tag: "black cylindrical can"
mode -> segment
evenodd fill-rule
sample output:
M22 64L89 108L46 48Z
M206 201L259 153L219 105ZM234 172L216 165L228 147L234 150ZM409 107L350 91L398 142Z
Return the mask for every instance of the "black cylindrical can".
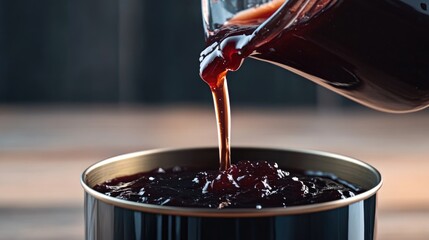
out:
M165 240L187 239L191 240L226 239L307 240L371 240L375 238L376 204L376 194L382 183L381 175L375 168L358 160L334 154L315 151L310 151L252 148L232 148L233 159L254 161L261 160L276 162L283 169L319 171L332 173L342 179L368 190L351 198L322 203L282 208L244 209L216 209L169 207L131 202L109 197L93 190L92 187L109 179L151 170L159 167L166 168L182 166L205 169L214 169L218 167L218 148L199 148L197 149L153 150L128 154L101 161L89 167L82 175L81 181L85 192L85 236L87 240L124 240L143 239Z

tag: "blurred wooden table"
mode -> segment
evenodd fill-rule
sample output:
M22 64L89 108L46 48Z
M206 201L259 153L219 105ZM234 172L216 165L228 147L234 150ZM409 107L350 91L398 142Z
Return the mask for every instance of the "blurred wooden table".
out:
M210 107L129 107L107 106L79 107L24 107L0 106L0 240L27 239L31 240L52 239L83 239L83 193L79 181L80 173L92 163L111 156L128 152L154 148L212 146L217 144L214 114ZM274 109L241 109L237 107L233 111L232 146L258 146L315 149L333 152L362 159L378 168L384 176L384 185L379 195L378 236L379 240L429 240L429 193L427 189L429 182L429 111L404 115L396 115L373 112L322 112L314 110Z

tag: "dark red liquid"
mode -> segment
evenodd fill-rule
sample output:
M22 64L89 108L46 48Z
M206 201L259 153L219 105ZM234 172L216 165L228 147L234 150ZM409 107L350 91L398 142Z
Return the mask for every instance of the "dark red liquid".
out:
M361 192L359 188L336 178L332 175L320 173L314 173L310 175L298 172L287 172L278 168L276 164L269 163L264 161L258 162L242 161L224 171L195 171L178 167L166 170L158 169L148 172L113 179L94 187L95 190L116 198L143 203L170 206L218 208L253 208L284 207L324 202L352 197Z
M207 40L208 47L202 54L202 61L200 71L202 78L212 86L220 84L219 75L225 76L227 71L236 70L244 59L248 56L273 63L290 70L339 93L371 107L381 110L399 112L416 110L429 105L429 14L426 1L406 0L331 0L327 1L319 1L319 9L308 10L310 18L299 17L292 27L278 30L276 24L271 23L261 30L269 30L257 37L251 36L259 25L252 25L252 19L237 21L232 20L212 33ZM259 24L264 15L258 16L258 10L249 16ZM278 16L288 16L285 8ZM264 84L270 84L268 79L264 79Z

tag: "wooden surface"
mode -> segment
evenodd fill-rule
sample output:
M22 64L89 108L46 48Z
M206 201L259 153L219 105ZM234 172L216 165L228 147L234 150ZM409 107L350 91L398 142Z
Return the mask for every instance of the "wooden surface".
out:
M128 152L156 148L210 146L217 145L214 114L210 107L129 107L107 106L79 107L26 107L0 106L0 240L27 239L33 240L50 239L83 239L83 193L79 181L80 173L91 163L116 155ZM405 239L418 240L429 239L429 194L427 187L429 180L429 111L403 115L384 114L371 111L361 112L348 111L331 113L313 110L273 109L243 109L236 106L233 110L232 146L257 146L314 149L333 152L361 159L377 167L383 173L384 185L379 193L378 240L399 240Z

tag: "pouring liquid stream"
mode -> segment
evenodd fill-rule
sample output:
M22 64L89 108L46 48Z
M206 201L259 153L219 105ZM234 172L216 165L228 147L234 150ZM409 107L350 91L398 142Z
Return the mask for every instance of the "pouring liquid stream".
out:
M257 48L268 42L293 23L308 5L313 0L307 0L304 5L301 0L290 0L285 2L284 0L277 0L261 6L259 10L243 11L224 25L232 25L245 23L254 26L259 21L269 16L273 16L268 20L257 28L251 27L231 28L225 27L223 31L216 34L212 43L201 53L200 60L200 77L209 85L212 92L216 114L219 144L220 170L227 170L231 165L230 137L231 135L231 120L229 100L229 95L226 77L228 72L238 70L245 58L252 54Z

